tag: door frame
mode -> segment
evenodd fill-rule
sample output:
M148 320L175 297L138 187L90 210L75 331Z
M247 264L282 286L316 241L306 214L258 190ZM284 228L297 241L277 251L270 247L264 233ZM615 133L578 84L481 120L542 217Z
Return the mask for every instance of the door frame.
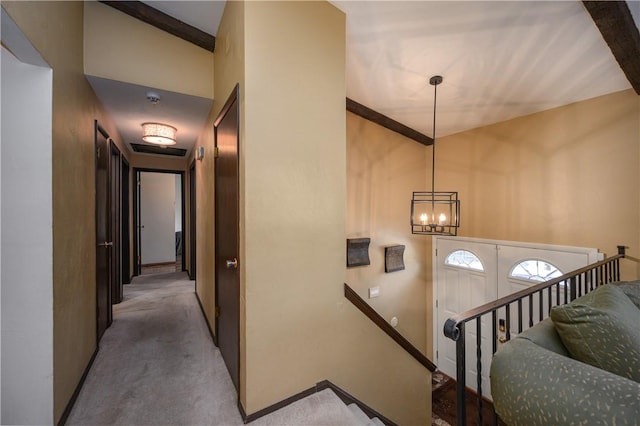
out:
M181 176L181 189L182 193L181 200L181 219L183 246L183 254L181 257L181 271L186 271L186 256L184 256L184 238L186 225L185 212L185 170L163 169L145 168L133 167L134 184L133 187L134 211L134 223L133 228L134 250L134 276L141 276L141 240L140 225L141 217L140 194L140 173L144 172L174 174Z

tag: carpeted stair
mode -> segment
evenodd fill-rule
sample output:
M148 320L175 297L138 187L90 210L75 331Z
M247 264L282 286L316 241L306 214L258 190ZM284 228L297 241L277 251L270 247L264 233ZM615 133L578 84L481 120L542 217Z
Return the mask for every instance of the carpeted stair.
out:
M371 419L355 404L346 405L331 389L325 389L295 402L277 411L251 422L251 426L273 426L294 425L333 426L337 425L346 426L385 426L378 418Z
M348 405L349 410L351 411L356 418L360 421L362 425L371 426L386 426L383 422L376 417L370 418L354 403Z

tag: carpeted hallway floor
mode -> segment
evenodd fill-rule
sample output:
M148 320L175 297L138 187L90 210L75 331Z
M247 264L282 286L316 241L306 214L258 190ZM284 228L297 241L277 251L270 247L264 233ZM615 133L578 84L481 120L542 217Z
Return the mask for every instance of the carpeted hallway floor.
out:
M136 425L164 424L169 425L222 424L243 424L236 406L235 391L219 351L213 344L194 293L194 282L188 280L186 273L170 273L136 277L131 284L125 286L123 302L114 306L114 321L101 340L98 354L67 422L70 425L96 425L103 424Z
M194 292L194 281L189 281L185 272L139 276L125 288L123 302L114 306L114 321L101 340L100 349L66 424L74 425L243 425L237 408L236 393L219 351L213 344ZM257 426L293 425L356 425L361 424L331 390L325 390L251 423Z

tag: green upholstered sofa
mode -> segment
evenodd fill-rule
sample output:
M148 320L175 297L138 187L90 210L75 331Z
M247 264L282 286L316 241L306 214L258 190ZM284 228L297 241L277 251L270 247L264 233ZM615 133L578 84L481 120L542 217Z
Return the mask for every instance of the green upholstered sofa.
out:
M640 282L609 284L575 300L561 309L554 308L549 317L505 344L495 353L491 367L491 390L496 412L507 425L640 425L640 294ZM600 327L602 321L589 310L603 300L610 311L604 315L616 322L613 327L609 324ZM562 316L568 312L570 322L578 324L578 334L565 336L567 330L563 328ZM596 361L589 359L587 363L573 358L595 356ZM598 354L606 368L615 372L608 371L598 366ZM617 327L618 323L624 323L622 330ZM586 324L595 317L595 324ZM578 352L586 348L586 355Z

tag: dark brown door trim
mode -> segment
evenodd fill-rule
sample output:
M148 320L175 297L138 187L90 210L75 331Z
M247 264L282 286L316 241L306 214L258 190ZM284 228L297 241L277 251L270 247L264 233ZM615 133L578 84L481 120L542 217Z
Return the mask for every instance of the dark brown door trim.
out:
M134 216L133 237L134 243L134 276L141 275L141 242L140 223L141 219L140 202L140 172L163 173L180 175L181 179L182 195L181 200L182 222L183 244L183 252L184 254L184 243L185 215L185 174L184 170L163 169L145 168L133 168L133 172L134 180L133 184ZM182 254L181 259L181 270L186 272L186 257Z

